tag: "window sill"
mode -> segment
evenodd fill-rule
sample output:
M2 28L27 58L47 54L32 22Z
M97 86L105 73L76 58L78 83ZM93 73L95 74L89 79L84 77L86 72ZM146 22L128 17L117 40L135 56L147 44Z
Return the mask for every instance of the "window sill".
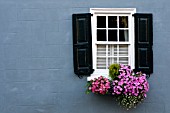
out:
M94 80L94 78L99 78L97 77L103 76L109 79L111 78L107 75L109 74L106 74L102 73L104 74L100 73L101 74L93 73L95 74L91 74L88 78L87 76L87 81Z

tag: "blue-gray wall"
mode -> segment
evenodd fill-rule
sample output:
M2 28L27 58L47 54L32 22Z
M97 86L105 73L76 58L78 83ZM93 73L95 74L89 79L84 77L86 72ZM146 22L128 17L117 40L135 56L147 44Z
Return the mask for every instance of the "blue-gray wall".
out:
M0 113L170 113L170 71L169 67L170 63L170 21L169 23L170 15L170 0L93 0L0 0ZM74 13L78 13L89 12L89 8L137 8L137 12L142 12L153 13L153 18L154 44L153 48L154 52L154 74L152 74L149 80L150 84L150 91L146 100L135 109L128 111L121 109L111 97L94 95L93 94L87 95L85 93L86 78L80 79L74 75L73 70L72 38L72 20L71 15Z

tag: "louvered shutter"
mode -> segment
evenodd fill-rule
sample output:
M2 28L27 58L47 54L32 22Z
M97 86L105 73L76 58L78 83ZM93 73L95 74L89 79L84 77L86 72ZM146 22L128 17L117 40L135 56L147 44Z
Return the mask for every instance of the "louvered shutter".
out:
M153 44L153 29L152 14L144 14L136 13L138 14L134 14L135 20L135 71L141 71L145 73L151 75L149 74L153 73L153 52L152 48Z
M92 62L92 44L91 27L91 14L89 13L85 13L87 14L74 14L72 15L73 27L73 48L74 66L74 73L80 77L84 76L85 75L89 75L93 73Z

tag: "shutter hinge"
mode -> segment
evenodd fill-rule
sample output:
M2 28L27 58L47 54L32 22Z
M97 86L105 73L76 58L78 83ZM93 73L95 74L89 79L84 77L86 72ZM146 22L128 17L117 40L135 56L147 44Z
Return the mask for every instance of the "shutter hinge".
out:
M146 75L146 78L149 79L150 77L150 73Z

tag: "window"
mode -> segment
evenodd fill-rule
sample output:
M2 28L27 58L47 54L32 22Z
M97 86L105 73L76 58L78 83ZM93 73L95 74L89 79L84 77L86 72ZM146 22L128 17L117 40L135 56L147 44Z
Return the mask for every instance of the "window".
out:
M85 75L88 76L88 80L98 76L102 75L107 77L109 73L108 67L113 63L126 64L130 65L135 71L141 71L150 74L153 72L153 54L152 50L153 40L152 15L153 14L146 14L136 13L136 8L92 8L89 13L77 14L73 14L73 48L74 66L74 70L75 74L81 77Z
M129 65L134 69L134 20L132 15L134 14L136 10L134 9L118 9L113 8L109 9L107 8L105 9L93 8L91 9L90 10L91 14L93 14L91 21L92 29L92 44L93 64L94 72L91 76L92 78L95 77L102 75L107 77L108 75L108 67L113 63Z

